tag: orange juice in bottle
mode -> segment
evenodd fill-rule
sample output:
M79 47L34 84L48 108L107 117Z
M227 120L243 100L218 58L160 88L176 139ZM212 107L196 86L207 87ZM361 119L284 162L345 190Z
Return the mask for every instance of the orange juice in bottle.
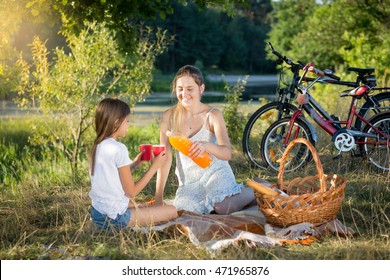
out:
M192 144L192 143L189 139L178 132L175 132L167 131L166 134L169 137L169 141L172 146L182 153L187 156L189 155L189 150ZM205 168L209 166L212 160L211 156L207 153L206 152L202 152L202 153L199 157L195 158L191 158L194 162L202 168Z

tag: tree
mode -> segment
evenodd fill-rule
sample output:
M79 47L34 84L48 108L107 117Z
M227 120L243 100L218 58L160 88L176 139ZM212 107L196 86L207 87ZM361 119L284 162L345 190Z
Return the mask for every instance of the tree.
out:
M31 42L34 35L38 35L46 41L46 46L49 50L49 59L52 54L51 50L58 46L66 48L66 42L60 31L78 34L84 29L84 20L105 23L109 29L115 30L115 38L123 52L132 52L136 48L139 35L137 26L142 22L148 19L165 19L167 15L172 14L174 7L195 3L198 10L210 7L217 7L226 11L230 14L236 13L238 5L247 6L247 0L195 0L191 1L183 0L101 0L11 0L0 0L0 6L0 62L0 98L11 99L16 85L19 71L15 65L19 53L23 51L24 59L30 62L29 49L26 45ZM207 45L211 52L205 57L207 52L200 52L202 61L219 60L219 49ZM207 41L210 41L211 30L207 30L210 36ZM211 17L206 20L215 21ZM223 32L219 32L220 37Z
M28 43L29 44L35 34L50 40L47 45L51 49L59 45L65 45L65 40L58 32L60 24L60 15L53 10L48 3L50 1L12 0L1 0L0 5L0 98L11 100L15 93L15 89L19 80L20 69L15 64L20 53L23 52L25 60L30 60ZM40 3L39 8L32 3Z
M167 15L164 20L159 19L147 21L147 25L159 26L167 30L170 34L175 36L175 43L169 46L168 52L157 59L157 67L165 72L173 72L178 68L185 64L193 64L197 62L205 66L205 68L216 68L228 71L240 69L250 72L269 71L271 68L265 59L264 43L268 29L264 15L269 9L270 5L269 0L256 1L252 0L247 3L255 9L253 11L248 8L237 8L234 16L232 17L225 12L215 8L204 10L199 10L199 7L194 3L190 2L185 6L173 3L173 14Z
M55 63L51 64L48 59L48 52L43 42L36 36L32 44L33 68L22 57L18 62L23 71L22 82L18 90L18 97L15 101L23 108L35 107L41 112L50 116L55 121L55 125L49 124L34 129L33 142L42 145L49 145L64 152L71 164L73 173L77 175L80 151L86 148L85 135L91 126L93 113L99 100L109 95L124 99L132 106L139 100L143 99L150 92L153 64L156 56L165 50L170 40L160 29L154 34L153 29L141 27L137 45L133 52L122 56L115 38L114 32L109 30L106 25L95 23L86 23L86 28L77 35L70 33L65 33L69 46L70 52L68 53L58 47L55 51Z
M305 62L313 60L319 68L329 68L338 69L340 76L347 73L342 73L348 66L361 67L375 67L377 75L381 76L380 81L383 86L388 83L389 73L390 55L387 50L390 40L390 2L374 0L334 0L322 1L322 4L313 4L311 0L301 0L297 1L283 0L275 4L275 9L272 15L275 20L269 35L276 48L296 60L301 60ZM306 7L303 13L299 14L297 10ZM354 79L353 75L348 78Z
M143 20L159 18L165 19L166 15L173 12L172 0L102 0L98 1L90 0L21 0L27 2L29 8L37 13L43 14L39 11L43 8L46 14L57 13L66 17L67 21L63 27L77 34L82 30L84 20L90 21L105 22L110 29L116 30L116 37L121 47L126 50L134 46L134 38L137 31L135 28L136 24ZM183 5L193 2L201 9L212 6L221 7L230 14L235 13L235 5L245 5L247 0L194 0L190 1L184 0L175 0L178 4ZM52 7L52 12L47 11L47 6Z
M287 56L292 57L296 60L302 59L299 57L292 56L297 52L298 48L305 44L302 42L296 42L296 36L311 26L307 24L307 20L313 13L317 6L314 0L281 0L281 1L272 1L273 9L271 16L271 29L269 33L269 39L275 48ZM274 59L273 55L268 52L269 58Z
M0 22L0 98L4 98L9 92L13 90L17 83L14 78L18 76L18 71L17 67L14 67L17 57L17 51L12 43L13 40L12 35L18 28L23 16L23 13L11 13L11 9L18 10L18 4L12 1L6 1L6 0L0 4L0 18L2 19Z
M333 68L345 62L343 56L339 50L344 47L352 47L351 43L344 35L345 31L353 36L358 36L362 31L367 37L369 45L378 43L377 32L375 25L375 21L376 15L368 13L366 9L359 9L358 1L340 0L334 1L327 1L322 5L318 5L312 15L305 20L307 27L301 33L294 37L293 45L297 56L304 61L313 60L320 66L329 68Z

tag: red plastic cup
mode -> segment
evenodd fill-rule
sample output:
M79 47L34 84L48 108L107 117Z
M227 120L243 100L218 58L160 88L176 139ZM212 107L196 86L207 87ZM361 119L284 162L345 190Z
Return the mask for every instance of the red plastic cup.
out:
M141 158L141 161L150 161L151 159L152 147L154 146L151 144L142 144L139 146L140 150L141 151L145 150L146 151L142 154Z
M154 156L156 156L161 153L161 152L165 150L165 145L153 145L152 149Z

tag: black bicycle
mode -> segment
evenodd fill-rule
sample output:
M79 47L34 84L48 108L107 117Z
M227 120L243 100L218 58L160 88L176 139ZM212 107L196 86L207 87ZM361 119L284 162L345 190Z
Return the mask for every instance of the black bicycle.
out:
M300 72L305 65L299 61L295 62L291 59L284 56L274 49L270 41L268 45L272 53L277 57L276 64L280 66L278 87L276 91L279 100L265 104L255 111L250 117L245 127L242 140L242 146L245 157L250 163L254 167L265 169L269 166L264 162L261 153L261 142L264 134L271 124L285 117L290 116L297 110L297 106L293 104L297 97L298 89L298 84L300 80ZM359 108L359 114L367 119L381 112L390 110L390 88L376 88L376 78L374 74L375 68L351 68L347 69L356 73L357 75L356 81L352 82L335 79L328 79L323 83L330 83L355 88L361 85L365 85L369 87L369 94L364 96L365 103ZM361 129L362 123L360 119L357 119L355 125L356 129ZM288 81L285 80L285 74L290 71L292 72L292 78ZM324 72L331 77L335 77L329 69ZM314 80L311 78L305 78L309 82Z

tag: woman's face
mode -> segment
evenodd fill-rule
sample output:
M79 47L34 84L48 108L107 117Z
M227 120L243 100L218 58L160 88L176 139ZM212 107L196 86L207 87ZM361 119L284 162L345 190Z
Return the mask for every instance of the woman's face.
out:
M201 94L203 93L204 89L204 85L199 86L192 77L188 76L183 76L178 79L177 78L176 86L175 91L176 89L176 95L178 99L182 104L185 107L190 106L195 103L195 104L200 102Z

